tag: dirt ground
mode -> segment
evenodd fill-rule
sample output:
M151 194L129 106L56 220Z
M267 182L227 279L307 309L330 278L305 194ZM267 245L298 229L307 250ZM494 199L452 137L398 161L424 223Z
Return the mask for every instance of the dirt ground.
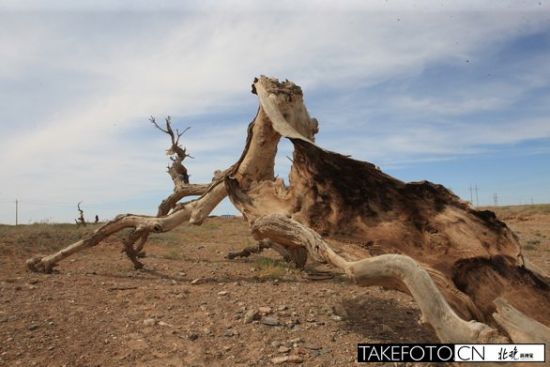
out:
M304 362L291 365L317 366L355 366L357 343L376 342L437 342L433 332L418 324L419 311L410 297L399 292L383 290L377 287L362 288L348 282L340 275L318 265L310 264L305 272L299 272L278 259L278 255L270 250L244 259L227 260L227 252L254 244L245 223L240 218L211 218L201 227L184 226L170 233L153 236L146 247L145 269L137 272L121 252L119 238L112 238L99 246L78 254L62 262L54 275L26 273L23 262L32 255L51 252L72 242L94 227L78 228L74 225L37 224L17 227L0 225L0 366L273 366L273 358L291 355ZM550 272L550 206L497 208L497 214L519 235L527 256L544 271Z

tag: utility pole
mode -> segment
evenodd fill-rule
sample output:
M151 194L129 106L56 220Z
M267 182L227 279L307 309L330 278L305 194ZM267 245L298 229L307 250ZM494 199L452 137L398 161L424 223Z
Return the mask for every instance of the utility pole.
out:
M498 206L498 197L497 193L494 193L493 198L494 202L494 206Z
M469 187L470 198L470 202L472 206L473 204L473 189L471 184Z
M475 186L476 202L476 207L480 206L479 205L478 190L477 183Z
M16 204L15 207L16 211L15 209L15 224L17 227L18 223L18 199L16 199L15 204Z

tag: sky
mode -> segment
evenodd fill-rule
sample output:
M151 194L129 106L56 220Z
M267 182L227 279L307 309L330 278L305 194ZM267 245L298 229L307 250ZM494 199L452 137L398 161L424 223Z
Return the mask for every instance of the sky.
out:
M258 101L249 88L255 76L263 75L292 80L303 88L307 110L321 123L317 143L322 147L377 164L388 173L404 181L427 180L443 184L465 200L470 200L470 186L478 188L477 205L492 205L496 196L499 205L550 203L550 1L344 1L336 3L327 1L58 1L0 0L0 223L15 224L15 200L19 200L19 223L73 221L78 215L76 205L80 200L89 220L96 214L103 220L125 212L155 215L159 202L173 191L167 170L169 139L147 121L151 115L161 121L169 114L178 129L191 127L180 140L194 158L186 161L193 183L209 182L215 169L225 169L239 158L246 138L246 127L256 113ZM275 171L286 180L290 166L291 144L287 141L281 142ZM226 199L213 214L232 214L236 212Z

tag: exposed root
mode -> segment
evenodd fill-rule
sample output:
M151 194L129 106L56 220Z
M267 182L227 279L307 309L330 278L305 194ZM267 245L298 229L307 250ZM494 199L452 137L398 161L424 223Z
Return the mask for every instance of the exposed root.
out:
M226 256L227 259L233 259L241 257L248 257L253 254L257 254L262 252L264 249L271 248L270 242L268 241L260 241L254 246L249 246L237 251L233 251L229 252Z
M229 252L226 256L227 259L233 259L239 257L248 257L253 254L261 253L265 249L272 249L281 255L285 262L294 263L296 268L303 269L307 261L307 250L302 247L290 248L280 244L267 240L262 240L257 243L257 245L243 248L242 250Z
M432 326L439 339L443 342L449 343L470 342L474 341L482 343L493 342L506 342L507 338L499 334L497 330L485 324L474 321L463 321L451 308L427 272L418 263L408 256L394 254L377 256L356 261L348 261L336 254L328 244L312 229L284 216L274 214L257 219L252 226L252 233L257 240L263 240L267 239L284 244L290 247L305 246L312 257L319 261L326 262L343 270L350 279L362 285L378 285L391 286L396 282L404 285L416 301L422 313L423 319Z

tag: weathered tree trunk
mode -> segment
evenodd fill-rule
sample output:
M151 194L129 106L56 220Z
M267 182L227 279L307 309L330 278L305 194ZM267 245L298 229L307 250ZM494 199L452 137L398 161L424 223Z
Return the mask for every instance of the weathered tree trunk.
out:
M34 270L48 271L61 259L83 248L95 245L107 236L127 227L135 228L125 245L136 267L142 266L135 258L135 242L142 242L149 232L165 232L184 222L200 223L227 194L249 223L257 239L270 242L289 253L301 256L304 264L306 252L314 259L327 262L345 271L350 278L363 284L379 284L410 293L419 304L424 318L443 341L481 341L524 340L530 331L517 320L530 320L527 327L536 329L537 338L547 338L550 319L550 289L546 277L526 266L517 237L492 212L475 210L443 187L427 182L405 183L385 174L373 165L321 149L313 141L318 129L317 121L309 117L300 88L290 82L261 77L253 83L253 92L259 96L260 106L256 116L249 127L245 148L239 160L210 184L206 192L197 200L175 206L167 217L121 216L100 228L91 237L78 242L51 256L30 260L27 265ZM277 145L282 136L289 139L295 145L289 187L273 175Z
M304 105L301 90L290 82L279 83L267 78L260 78L253 86L260 99L260 109L249 131L248 143L242 157L226 180L229 197L253 227L263 216L276 215L292 219L319 233L335 248L344 253L332 264L344 269L361 261L361 281L368 281L413 293L412 287L421 285L405 281L410 274L404 268L395 273L370 273L368 269L398 269L396 265L409 266L412 260L429 275L456 316L464 320L471 320L495 326L499 323L492 317L496 309L494 299L500 298L515 310L546 325L550 322L550 287L543 277L526 267L518 240L514 233L491 212L475 210L442 186L427 182L405 183L383 173L374 165L321 149L312 141L317 129L317 121L310 118ZM285 187L282 181L264 175L271 170L262 168L271 164L279 137L289 138L294 146L293 164L291 169L289 186ZM443 333L428 315L441 310L439 306L428 311L425 316L442 338ZM276 236L260 237L281 244L286 243ZM375 261L373 256L398 253L399 257L384 257ZM237 172L245 165L248 175ZM458 335L467 338L468 334L462 330ZM419 303L422 299L417 291L416 298Z

